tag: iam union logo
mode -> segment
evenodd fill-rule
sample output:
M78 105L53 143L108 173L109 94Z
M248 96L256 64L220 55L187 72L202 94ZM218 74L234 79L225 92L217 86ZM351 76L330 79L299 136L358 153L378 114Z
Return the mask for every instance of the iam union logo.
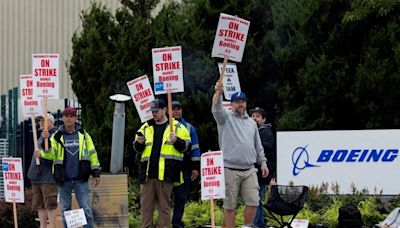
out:
M307 145L303 147L298 147L293 151L292 156L292 160L293 168L292 172L294 176L297 176L303 169L311 167L320 167L309 163L309 155L307 149L306 149L308 145Z

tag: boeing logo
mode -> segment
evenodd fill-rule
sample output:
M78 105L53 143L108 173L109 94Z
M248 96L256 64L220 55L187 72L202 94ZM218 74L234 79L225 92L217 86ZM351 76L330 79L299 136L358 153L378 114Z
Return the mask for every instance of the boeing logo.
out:
M304 169L308 167L319 167L315 165L309 163L309 155L306 149L307 145L304 147L298 147L293 151L292 156L292 160L293 168L292 172L294 176L296 176Z
M310 158L307 149L308 144L304 147L298 147L293 151L292 156L292 160L293 168L292 172L294 176L297 176L300 172L306 168L311 167L320 167L319 163L320 164L333 163L374 163L380 162L385 163L393 162L397 158L399 151L398 149L336 149L323 149L318 155L318 159L312 164L309 162Z

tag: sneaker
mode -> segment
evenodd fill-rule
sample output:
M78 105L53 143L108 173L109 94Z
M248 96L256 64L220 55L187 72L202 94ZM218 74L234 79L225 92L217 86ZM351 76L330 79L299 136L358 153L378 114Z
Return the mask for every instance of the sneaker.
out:
M252 224L248 224L246 225L242 225L242 227L240 228L258 228Z

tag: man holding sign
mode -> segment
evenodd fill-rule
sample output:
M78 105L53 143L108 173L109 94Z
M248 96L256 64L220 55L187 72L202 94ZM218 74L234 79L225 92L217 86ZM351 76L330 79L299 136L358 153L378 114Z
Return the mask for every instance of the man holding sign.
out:
M67 227L64 212L71 210L71 195L73 190L80 207L83 208L88 224L84 228L94 228L94 222L93 214L90 203L88 178L92 175L95 188L100 184L100 165L95 147L91 136L82 128L76 125L77 116L76 109L72 107L65 107L63 114L63 118L64 126L59 129L51 138L51 150L47 153L41 151L40 156L46 159L53 160L54 164L53 169L53 175L59 187L60 201L61 202L64 227Z
M184 154L189 152L191 148L191 142L189 133L183 124L173 119L172 127L174 131L170 131L170 124L166 114L166 105L164 101L160 99L155 99L151 104L151 111L154 119L143 124L136 134L134 145L134 149L138 154L140 159L139 172L139 178L141 194L140 193L141 216L141 224L143 228L148 228L153 227L153 213L157 204L158 206L158 228L167 228L171 225L170 214L170 199L174 184L183 184L183 160Z
M257 207L259 204L259 187L257 177L257 170L254 166L254 162L261 165L262 175L266 177L269 171L266 164L266 160L261 142L260 137L256 123L246 114L247 99L245 94L241 92L234 93L231 98L231 102L232 110L230 111L223 108L222 103L222 97L223 85L219 80L215 86L215 93L213 98L212 113L217 123L220 149L223 151L226 192L224 200L224 212L225 226L231 228L235 228L235 210L237 206L237 197L240 191L246 206L244 212L244 216L245 226L252 226L255 216Z
M40 228L47 228L47 218L49 221L49 227L55 228L55 224L57 203L57 196L58 188L52 174L52 168L53 162L46 159L40 159L40 166L35 163L36 156L38 156L39 151L35 151L35 156L32 156L31 163L27 175L31 181L32 185L32 190L33 194L32 199L32 208L38 211L38 215L40 222ZM44 139L48 139L57 130L54 126L55 119L52 114L47 113L47 124L50 131L44 131L44 116L39 116L40 129L42 129L42 136L39 138L38 143L43 150L44 146Z

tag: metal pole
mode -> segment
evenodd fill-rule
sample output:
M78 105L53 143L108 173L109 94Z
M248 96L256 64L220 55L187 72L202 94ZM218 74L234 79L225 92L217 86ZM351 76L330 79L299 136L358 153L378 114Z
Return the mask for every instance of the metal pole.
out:
M125 106L124 102L117 102L119 101L115 102L115 108L113 118L113 125L112 142L111 157L110 172L115 174L116 173L122 173L123 171L123 160L124 150L125 116Z

